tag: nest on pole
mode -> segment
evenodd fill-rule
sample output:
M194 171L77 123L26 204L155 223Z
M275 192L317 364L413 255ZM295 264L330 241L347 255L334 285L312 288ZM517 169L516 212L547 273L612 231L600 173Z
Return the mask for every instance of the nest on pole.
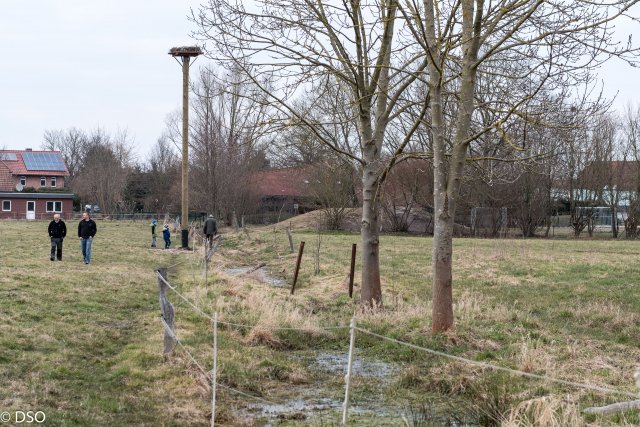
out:
M175 57L195 57L203 54L202 49L198 46L182 46L180 47L174 47L170 49L169 54Z

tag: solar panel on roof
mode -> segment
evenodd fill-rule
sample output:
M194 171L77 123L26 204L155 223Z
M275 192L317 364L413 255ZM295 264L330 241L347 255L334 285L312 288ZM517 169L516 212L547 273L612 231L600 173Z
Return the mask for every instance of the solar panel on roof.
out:
M16 161L17 159L16 154L14 153L0 153L0 160L12 161Z
M22 157L27 170L50 171L65 171L65 166L61 156L56 153L22 153Z

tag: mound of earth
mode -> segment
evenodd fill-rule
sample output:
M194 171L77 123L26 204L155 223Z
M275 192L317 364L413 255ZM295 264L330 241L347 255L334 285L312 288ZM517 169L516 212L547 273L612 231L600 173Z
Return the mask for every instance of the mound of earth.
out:
M275 224L279 228L285 228L290 227L293 229L316 229L320 227L325 230L323 212L322 210L316 210L302 214L301 214ZM362 213L362 208L349 208L348 207L345 220L341 230L359 232Z
M324 225L323 210L316 210L303 214L299 215L277 223L275 227L282 228L290 227L293 229L318 229L316 228L327 229ZM417 211L409 217L409 225L408 234L421 235L431 235L433 232L433 222L430 213ZM340 230L355 232L360 232L362 216L362 208L349 208L342 226ZM393 226L381 210L380 214L381 232L394 232ZM454 226L454 236L467 236L471 235L471 231L469 227L456 223Z

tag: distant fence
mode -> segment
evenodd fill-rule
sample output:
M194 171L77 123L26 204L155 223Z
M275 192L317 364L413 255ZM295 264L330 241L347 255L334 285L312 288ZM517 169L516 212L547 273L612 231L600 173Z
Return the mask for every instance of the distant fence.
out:
M89 215L95 219L138 222L141 221L150 221L155 218L159 220L169 218L173 221L180 216L179 214L162 212L160 213L145 212L131 213L98 213L94 212ZM55 214L61 215L62 219L80 219L84 212L82 211L75 211L70 213L56 212L34 213L34 220L47 220L52 219ZM189 213L189 223L194 224L200 224L206 220L206 214L202 213ZM25 213L14 213L10 214L4 213L1 219L20 220L27 220Z

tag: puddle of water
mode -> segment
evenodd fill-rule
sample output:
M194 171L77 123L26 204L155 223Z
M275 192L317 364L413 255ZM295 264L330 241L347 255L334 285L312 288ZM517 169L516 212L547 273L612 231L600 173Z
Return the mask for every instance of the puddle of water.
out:
M316 390L315 397L307 396L289 400L281 404L274 405L264 404L251 404L244 412L244 416L258 416L263 418L268 423L264 426L271 426L279 424L284 420L316 420L335 421L340 413L342 412L343 402L327 398L318 397L320 390ZM390 425L391 420L396 420L400 426L401 414L389 408L381 406L379 402L372 402L369 404L363 402L359 405L351 404L349 410L350 415L383 418L387 420L383 425ZM311 391L311 388L302 392Z
M288 283L284 280L278 277L272 275L263 267L256 269L252 266L241 266L243 267L228 268L223 271L230 275L235 276L239 276L244 275L249 273L253 277L259 281L267 284L274 287L289 287Z
M396 372L397 368L388 363L376 360L368 360L355 356L352 365L352 375L356 376L382 379L390 376ZM321 369L338 374L346 374L348 358L348 353L319 353L316 357L315 362Z
M295 412L320 411L338 408L341 407L341 403L327 398L307 399L298 398L287 401L281 404L273 405L265 404L267 405L256 405L255 407L260 409L260 410L264 415L285 414Z
M238 267L234 268L230 268L224 269L224 272L232 276L238 276L244 274L245 274L253 268L254 267Z

